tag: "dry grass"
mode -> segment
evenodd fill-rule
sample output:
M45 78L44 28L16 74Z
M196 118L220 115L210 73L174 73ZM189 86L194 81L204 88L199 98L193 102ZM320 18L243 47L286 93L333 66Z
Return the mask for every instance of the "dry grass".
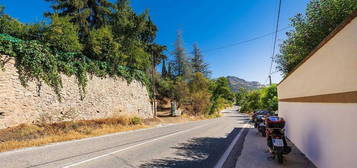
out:
M0 130L0 152L26 147L37 146L57 142L59 142L96 136L112 133L142 128L148 127L137 117L120 116L115 118L98 119L94 120L87 120L68 122L64 122L49 124L44 124L32 125L22 124L16 127L9 128Z
M162 117L158 118L141 120L139 117L120 116L111 118L91 120L87 120L63 122L48 124L22 124L18 126L0 130L0 152L2 152L26 147L39 146L51 143L66 141L91 137L118 132L126 131L149 127L164 123L173 123L191 121L207 119L207 117L201 116L192 116L184 115L180 117Z

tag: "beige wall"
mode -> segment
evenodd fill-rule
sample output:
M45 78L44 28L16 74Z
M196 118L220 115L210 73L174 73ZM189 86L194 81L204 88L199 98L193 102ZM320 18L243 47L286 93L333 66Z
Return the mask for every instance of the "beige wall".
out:
M288 137L317 167L326 168L353 168L357 167L357 105L356 101L357 81L357 18L355 18L341 30L284 80L278 86L279 108L279 115L285 118L287 122L286 131ZM347 91L355 95L338 97L335 94L344 94ZM327 100L327 94L334 94L332 99ZM314 99L307 100L307 96L314 96Z
M153 117L150 100L146 88L139 81L134 81L129 85L125 80L108 78L103 79L94 77L88 81L87 92L85 99L81 102L78 87L75 77L68 77L63 75L63 87L62 94L63 98L62 102L58 102L57 98L52 89L45 85L41 89L39 97L35 83L29 83L29 87L25 88L21 85L15 68L13 62L5 64L5 71L0 71L0 113L4 114L0 116L0 128L4 128L17 125L21 123L33 123L43 119L55 121L101 118L127 114L132 115L136 115L145 118Z
M324 168L357 168L357 118L357 104L310 103L301 103L279 102L279 115L285 118L287 122L286 129L287 136L317 167Z
M279 85L278 94L280 99L300 97L318 95L353 91L357 91L357 18L356 18L337 34L321 48L285 80Z

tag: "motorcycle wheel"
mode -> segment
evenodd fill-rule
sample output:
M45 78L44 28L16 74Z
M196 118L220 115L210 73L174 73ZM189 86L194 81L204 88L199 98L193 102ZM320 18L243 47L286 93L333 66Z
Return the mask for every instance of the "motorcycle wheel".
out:
M266 133L263 131L262 130L261 135L264 137L266 137Z
M283 164L283 154L281 153L277 153L277 157L278 161L279 164Z

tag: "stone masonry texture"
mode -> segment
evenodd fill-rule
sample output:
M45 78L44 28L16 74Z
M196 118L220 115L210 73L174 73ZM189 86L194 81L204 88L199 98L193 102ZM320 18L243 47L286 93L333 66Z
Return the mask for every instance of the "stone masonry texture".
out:
M61 91L62 101L58 102L58 97L50 87L44 84L39 88L37 82L29 82L26 88L21 85L16 68L14 66L14 60L5 64L4 71L0 70L0 129L15 126L24 123L49 122L54 122L74 120L84 120L111 117L121 115L128 115L137 116L143 118L152 118L153 114L149 97L146 87L139 82L134 80L129 85L125 79L117 78L108 78L90 77L86 89L85 99L81 100L76 78L73 75L72 77L62 76L63 87Z

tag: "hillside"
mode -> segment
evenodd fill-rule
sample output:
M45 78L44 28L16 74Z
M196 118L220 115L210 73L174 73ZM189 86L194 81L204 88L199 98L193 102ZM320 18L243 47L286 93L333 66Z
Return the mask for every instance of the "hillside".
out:
M254 81L247 81L243 79L233 76L227 76L228 82L229 80L229 85L234 92L237 92L239 88L242 88L250 90L257 89L263 86L263 85L258 82Z

